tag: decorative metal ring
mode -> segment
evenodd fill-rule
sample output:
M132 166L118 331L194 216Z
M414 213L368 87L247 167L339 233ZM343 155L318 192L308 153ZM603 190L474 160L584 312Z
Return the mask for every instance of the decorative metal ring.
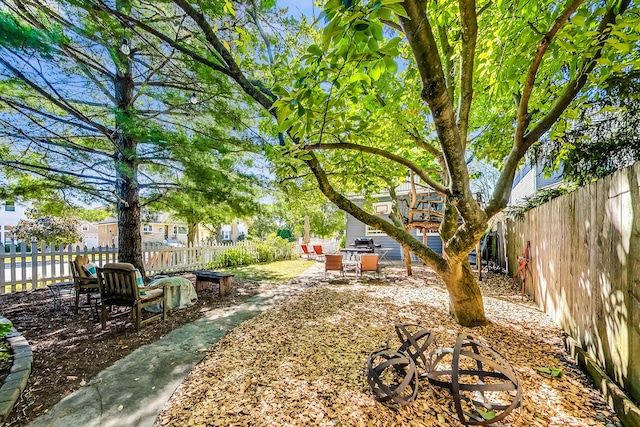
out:
M426 352L431 344L437 345L434 335L428 330L423 328L419 325L411 324L395 324L395 333L400 343L398 351L407 353L413 360L417 366L423 368L424 372L428 371L428 365ZM387 338L387 347L392 349L393 332Z
M412 358L406 353L385 348L371 354L367 362L368 372L367 379L371 390L378 401L383 402L387 402L392 401L400 405L406 405L414 401L417 395L418 389L418 377L415 364ZM391 369L391 373L385 372ZM384 378L390 378L386 381Z
M522 391L519 379L515 371L498 352L466 335L459 334L454 348L439 348L430 352L428 356L428 371L426 375L430 384L434 386L448 389L451 393L459 420L466 425L494 425L508 416L513 410L521 405L522 397ZM487 411L495 410L495 415L490 419L484 419L478 414L474 414L464 410L462 406L462 399L477 408L481 408ZM487 401L484 395L489 392L503 392L508 394L511 400L509 404ZM475 363L476 369L460 369L460 358L469 358ZM438 366L447 355L452 355L451 365L449 369L438 369ZM471 377L477 377L477 382L473 384L460 382L460 376ZM480 396L479 399L466 396L464 392L469 392L474 396ZM486 379L491 379L492 383L486 383ZM450 380L442 379L447 376Z

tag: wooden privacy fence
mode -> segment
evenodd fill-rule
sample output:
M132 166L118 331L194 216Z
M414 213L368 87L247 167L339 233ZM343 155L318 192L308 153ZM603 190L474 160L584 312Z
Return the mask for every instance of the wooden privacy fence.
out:
M118 260L118 251L116 247L81 248L77 246L58 247L34 242L30 244L9 245L9 252L0 252L0 293L10 293L42 288L49 284L63 282L72 280L69 264L78 254L86 254L92 262L100 266ZM229 251L243 255L245 260L252 262L266 261L261 256L261 249L265 247L265 243L247 242L240 242L235 244L174 247L168 245L143 243L142 257L147 275L171 272L186 271L206 268L208 264L213 263ZM294 250L290 247L270 248L279 259L291 258Z
M512 275L517 264L517 256L522 254L527 241L531 241L530 262L530 275L527 279L527 291L541 308L545 310L634 400L640 400L640 162L633 166L553 200L526 213L523 220L512 220L507 223L508 264Z

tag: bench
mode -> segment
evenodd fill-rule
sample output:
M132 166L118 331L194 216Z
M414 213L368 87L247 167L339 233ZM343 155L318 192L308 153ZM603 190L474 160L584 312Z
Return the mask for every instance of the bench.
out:
M234 275L232 274L222 273L206 270L202 270L198 271L193 272L196 278L196 291L200 291L205 287L206 283L219 283L220 295L223 296L229 294L231 290L231 279Z

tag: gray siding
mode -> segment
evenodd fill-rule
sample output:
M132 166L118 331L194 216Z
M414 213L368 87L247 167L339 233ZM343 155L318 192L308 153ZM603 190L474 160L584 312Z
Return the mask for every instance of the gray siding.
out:
M365 237L373 238L376 245L381 245L382 248L391 248L387 255L388 260L398 260L402 259L401 245L391 238L385 235L366 236L366 225L347 213L346 234L346 245L354 244L353 243L356 238ZM442 253L442 242L438 234L428 234L427 239L428 246L440 254ZM411 234L415 236L417 235L417 230L412 230ZM382 215L384 219L389 220L388 215ZM417 238L422 241L422 236Z

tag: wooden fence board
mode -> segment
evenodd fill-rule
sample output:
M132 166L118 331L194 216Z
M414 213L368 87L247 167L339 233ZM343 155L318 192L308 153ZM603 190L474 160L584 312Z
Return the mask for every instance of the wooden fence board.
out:
M522 220L509 221L506 226L507 252L508 264L513 271L514 261L522 252L527 240L532 240L532 272L528 280L527 293L560 325L636 400L640 400L640 338L640 164L630 167L529 211Z

